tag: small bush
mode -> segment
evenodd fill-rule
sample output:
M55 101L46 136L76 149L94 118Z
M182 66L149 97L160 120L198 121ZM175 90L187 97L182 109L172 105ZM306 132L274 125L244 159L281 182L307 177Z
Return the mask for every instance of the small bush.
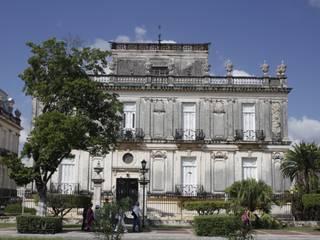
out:
M320 194L305 194L303 195L302 196L302 203L304 208L303 211L303 216L305 220L310 220L319 221L320 219Z
M5 214L8 215L20 215L22 212L22 207L21 203L11 203L13 204L8 204L5 208ZM36 209L32 208L30 208L24 207L24 213L32 215L35 215L36 213Z
M194 226L196 234L200 236L223 236L225 237L234 234L241 229L242 223L239 217L228 215L211 215L209 216L198 216L194 217Z
M228 211L229 207L230 207L230 203L222 200L210 200L212 201L206 200L208 201L187 201L183 203L183 207L188 210L193 211L198 211L196 212L200 215L211 215L215 213L215 212L218 213L223 209L227 211Z
M316 206L320 207L320 194L305 194L302 196L302 200L303 206L307 208L312 207L316 207Z
M282 225L280 221L268 214L264 213L260 216L262 217L257 218L253 221L252 222L253 227L256 229L262 228L265 229L278 229L282 227Z
M84 208L88 206L91 202L91 197L86 195L76 195L56 194L48 194L47 197L47 206L52 208L52 212L55 216L59 216L63 217L64 216L73 208Z
M56 217L47 217L33 216L24 215L20 216L17 216L17 231L20 233L42 233L40 234L52 233L50 234L61 232L62 230L62 218Z

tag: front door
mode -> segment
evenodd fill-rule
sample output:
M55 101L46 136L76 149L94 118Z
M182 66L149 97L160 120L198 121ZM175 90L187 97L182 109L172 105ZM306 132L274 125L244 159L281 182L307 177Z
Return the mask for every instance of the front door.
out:
M132 178L117 178L116 183L116 200L118 201L124 198L129 197L132 201L132 203L135 203L138 199L138 179Z
M197 194L197 184L196 159L194 158L183 158L182 161L182 194L188 196L193 196Z

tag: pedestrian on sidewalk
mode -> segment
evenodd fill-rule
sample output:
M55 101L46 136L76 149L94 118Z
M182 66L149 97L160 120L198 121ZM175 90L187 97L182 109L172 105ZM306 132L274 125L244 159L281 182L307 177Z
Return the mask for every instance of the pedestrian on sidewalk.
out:
M139 202L137 201L133 207L132 212L133 218L134 216L133 223L133 232L140 232L141 230L140 217L141 219L141 210L139 206ZM138 230L137 228L138 226Z

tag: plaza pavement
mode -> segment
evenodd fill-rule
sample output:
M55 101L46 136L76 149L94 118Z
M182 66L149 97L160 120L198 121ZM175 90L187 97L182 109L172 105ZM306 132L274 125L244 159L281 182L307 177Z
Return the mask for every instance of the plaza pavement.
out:
M157 240L188 240L205 239L220 240L225 239L220 237L199 237L195 236L191 229L170 229L166 230L162 229L160 230L153 230L149 232L137 233L128 233L124 234L123 239L126 240L150 240L148 239ZM48 234L44 235L40 234L19 234L15 229L11 229L0 229L0 240L1 240L1 237L30 237L36 239L38 237L59 237L64 239L75 240L75 239L82 240L95 239L95 234L93 233L84 232L72 230L56 234ZM311 240L320 239L320 232L318 233L299 232L291 231L280 231L258 230L257 232L256 239L261 240L279 240L283 239L298 240Z

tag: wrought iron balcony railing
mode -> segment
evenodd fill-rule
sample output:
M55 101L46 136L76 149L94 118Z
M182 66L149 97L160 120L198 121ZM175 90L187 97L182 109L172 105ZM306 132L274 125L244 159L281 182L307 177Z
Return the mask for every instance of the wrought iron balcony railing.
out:
M133 140L131 139L143 140L145 135L143 129L141 128L125 128L121 130L120 134L120 138L126 140Z
M286 76L276 77L266 77L244 76L162 76L140 75L92 75L91 78L95 81L107 84L126 85L144 86L149 84L150 85L158 85L189 86L210 86L229 85L233 85L240 86L238 85L251 86L286 86Z
M176 185L175 188L175 193L176 195L189 196L196 196L202 194L204 192L203 187L202 185L192 184L182 184L180 185Z
M205 136L205 135L202 129L195 129L197 130L189 129L176 129L175 134L175 139L178 140L193 140L200 141L204 140Z
M256 140L260 141L264 141L265 137L263 130L249 130L243 131L242 129L238 129L236 130L235 131L235 140L248 141L256 141Z
M53 193L68 194L77 194L79 193L79 189L80 187L79 183L51 183L50 185L49 192Z

